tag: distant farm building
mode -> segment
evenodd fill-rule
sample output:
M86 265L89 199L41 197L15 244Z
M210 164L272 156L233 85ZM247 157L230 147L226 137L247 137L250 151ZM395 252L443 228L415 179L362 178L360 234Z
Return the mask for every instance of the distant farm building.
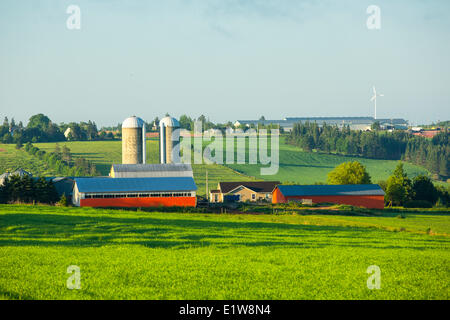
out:
M146 138L158 138L159 136L159 132L146 132Z
M273 190L272 203L286 203L292 201L298 201L304 203L325 203L344 204L369 208L384 209L384 192L378 184L371 184L369 185L279 185Z
M75 178L72 201L74 205L78 206L97 207L150 207L165 206L196 207L196 192L197 188L192 177L164 177L142 178L119 178L99 177L97 178Z
M382 127L387 129L391 128L405 130L408 128L408 122L403 119L376 119L372 117L289 117L279 120L237 120L234 124L235 127L244 126L249 127L252 125L256 126L261 125L277 125L285 131L291 131L295 123L301 122L303 123L307 122L316 123L321 127L324 123L331 126L337 126L341 128L348 125L353 130L362 130L364 131L369 130L372 124L379 122Z
M115 178L133 178L156 177L193 177L193 173L192 168L190 164L138 164L134 165L128 164L113 164L110 173L110 177Z
M69 136L69 135L71 132L72 131L70 127L69 127L64 131L64 135L68 140Z
M0 175L0 186L3 185L4 181L8 178L12 177L13 176L17 176L22 177L26 175L32 177L32 175L31 173L20 168L12 172L6 172Z
M218 182L218 190L211 190L209 195L209 199L211 203L227 202L231 202L235 201L240 202L250 201L253 202L262 201L266 201L270 202L272 199L272 192L275 187L281 183L278 181L250 181L248 182Z
M420 136L428 138L433 138L433 137L441 132L441 130L411 130L413 131L412 134L416 136Z

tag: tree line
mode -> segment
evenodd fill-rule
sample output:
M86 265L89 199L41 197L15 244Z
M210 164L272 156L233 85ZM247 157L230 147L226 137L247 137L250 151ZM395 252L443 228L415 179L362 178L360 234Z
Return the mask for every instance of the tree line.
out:
M33 143L40 142L76 141L105 140L111 140L116 138L112 132L101 131L100 133L94 121L76 123L76 122L56 124L51 121L45 114L36 114L30 118L26 127L22 122L16 123L13 117L10 122L6 116L3 122L0 126L0 142L8 144L14 143L20 145L29 142ZM64 134L68 128L67 137Z
M63 176L95 176L99 175L96 168L95 164L89 161L84 158L73 158L69 148L65 145L61 148L57 143L54 152L46 152L34 146L29 142L24 146L24 150L28 153L40 159L45 161L54 171Z
M450 169L448 159L450 155L450 148L448 141L449 131L443 131L430 139L419 136L412 136L408 141L403 157L404 160L415 164L422 165L430 171L442 177L448 177Z
M423 166L433 173L445 178L449 176L449 165L448 158L449 154L448 138L449 132L445 129L431 140L424 137L414 136L407 132L403 131L395 131L391 132L381 131L364 131L350 130L350 126L346 126L341 129L336 126L327 125L324 123L321 127L316 123L305 122L295 124L291 132L286 138L286 142L290 144L295 145L307 151L315 149L327 153L338 153L348 155L353 155L376 159L393 160L403 160Z

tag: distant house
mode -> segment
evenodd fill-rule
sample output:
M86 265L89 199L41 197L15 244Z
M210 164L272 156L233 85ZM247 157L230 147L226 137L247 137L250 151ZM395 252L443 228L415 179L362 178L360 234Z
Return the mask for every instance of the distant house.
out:
M98 207L152 207L165 206L196 207L196 192L197 188L192 177L161 177L139 178L121 178L99 177L93 177L91 178L75 178L75 181L73 190L72 203L77 206Z
M273 190L272 203L286 203L292 201L296 201L310 203L325 203L344 204L369 208L384 209L384 192L378 184L370 184L368 185L279 185Z
M255 202L258 201L272 201L272 192L275 187L281 183L278 181L242 181L240 182L219 182L217 190L211 190L209 196L210 202L215 203L234 201L242 202L247 201Z
M159 132L146 132L146 138L158 138L159 136Z
M193 173L192 168L190 164L113 164L111 168L109 176L113 178L133 178L156 177L193 177Z
M69 135L71 132L72 131L70 127L69 127L65 130L64 135L68 140L69 136Z
M17 176L22 177L25 175L32 177L32 174L20 168L12 172L6 172L0 175L0 185L3 185L4 181L8 178L12 176Z

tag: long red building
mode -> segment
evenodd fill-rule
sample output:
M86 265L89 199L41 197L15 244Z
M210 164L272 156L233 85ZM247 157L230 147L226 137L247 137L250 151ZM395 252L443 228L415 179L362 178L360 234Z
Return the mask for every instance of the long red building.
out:
M122 178L94 177L92 178L75 178L72 201L77 206L100 207L148 207L163 206L167 207L171 206L196 207L196 192L197 188L192 177L157 177L135 178Z
M369 208L382 209L384 208L384 192L378 184L371 184L369 185L279 185L273 190L272 197L272 203L286 203L290 201L297 201L317 203L327 203L344 204Z

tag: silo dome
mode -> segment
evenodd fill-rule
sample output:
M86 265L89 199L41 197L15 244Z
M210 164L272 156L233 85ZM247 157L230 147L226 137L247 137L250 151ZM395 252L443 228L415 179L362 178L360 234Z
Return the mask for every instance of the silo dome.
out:
M180 126L178 120L172 117L168 116L160 120L160 124L159 122L160 127L164 126L167 127L178 127Z
M141 128L143 127L145 123L141 118L134 116L133 116L124 120L122 124L122 128Z

